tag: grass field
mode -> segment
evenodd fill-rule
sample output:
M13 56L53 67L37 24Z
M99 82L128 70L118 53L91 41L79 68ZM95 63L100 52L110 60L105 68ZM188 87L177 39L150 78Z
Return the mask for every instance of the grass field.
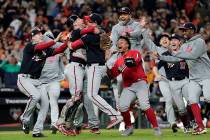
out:
M43 138L33 138L31 134L31 132L29 135L25 135L22 131L0 131L0 140L32 140L36 139L51 140L210 140L210 129L209 129L207 134L199 135L184 134L181 130L177 133L175 134L170 131L172 130L167 129L163 129L163 135L158 137L153 135L153 130L151 129L138 129L137 131L136 129L133 135L128 137L121 136L119 132L116 130L102 130L102 133L99 135L89 133L87 130L84 130L85 132L78 136L65 136L59 133L55 135L51 134L51 132L49 131L44 131L44 134L47 136Z

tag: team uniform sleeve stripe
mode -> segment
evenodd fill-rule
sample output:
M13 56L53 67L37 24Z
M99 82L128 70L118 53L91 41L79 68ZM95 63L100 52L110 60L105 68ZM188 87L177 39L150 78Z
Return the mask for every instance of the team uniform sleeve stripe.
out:
M72 41L71 48L73 49L77 49L84 46L84 42L80 39L77 40L73 42Z
M43 42L38 44L34 47L34 50L42 50L46 49L50 47L56 43L55 41L51 41L47 42Z
M55 48L53 52L53 56L54 55L61 53L65 51L67 47L68 39L66 42L59 47Z
M90 28L85 28L81 30L80 35L84 35L88 33L93 33L94 31L94 27L88 27Z

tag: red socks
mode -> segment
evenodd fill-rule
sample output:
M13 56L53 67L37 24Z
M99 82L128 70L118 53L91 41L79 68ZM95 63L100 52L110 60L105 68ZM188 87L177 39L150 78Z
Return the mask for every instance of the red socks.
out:
M152 125L154 129L155 128L159 126L158 125L156 117L154 113L154 110L150 107L149 109L145 110L145 111L147 118Z
M122 115L124 120L125 126L128 127L132 126L130 116L129 110L125 112L121 112Z
M192 104L191 105L191 109L193 113L195 119L197 123L199 128L204 128L203 121L202 123L201 111L199 105L196 103Z

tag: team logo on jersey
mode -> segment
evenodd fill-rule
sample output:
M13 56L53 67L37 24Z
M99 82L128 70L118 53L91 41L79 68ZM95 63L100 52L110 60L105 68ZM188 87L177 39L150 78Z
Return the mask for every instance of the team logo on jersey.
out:
M173 63L168 63L168 68L171 68L175 65Z
M43 51L36 53L32 58L32 60L37 61L35 62L41 61L46 58L46 54L47 55L45 51Z
M192 46L189 46L184 50L189 53L192 52Z

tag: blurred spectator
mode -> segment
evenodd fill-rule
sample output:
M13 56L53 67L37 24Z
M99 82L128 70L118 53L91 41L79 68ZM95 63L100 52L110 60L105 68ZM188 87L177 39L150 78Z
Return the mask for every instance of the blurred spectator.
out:
M6 88L7 87L16 87L17 79L17 74L19 73L20 69L20 64L18 64L18 60L16 59L14 55L10 55L9 57L8 55L8 58L2 61L0 65L1 77L3 80Z
M196 24L198 28L198 32L202 34L208 46L210 55L210 45L209 41L210 27L210 0L184 0L184 2L177 0L115 0L44 0L37 0L33 1L23 0L1 0L0 3L0 63L10 56L13 55L21 61L23 48L30 39L30 32L31 28L37 25L42 24L47 32L47 30L51 29L55 37L59 32L66 30L65 22L67 17L72 14L76 14L82 17L93 12L99 13L104 17L103 24L105 31L110 32L112 28L118 21L118 9L123 6L128 6L132 11L132 15L137 21L144 16L150 21L147 26L151 29L154 40L155 39L164 32L172 33L174 32L179 33L176 27L188 21L191 21Z

